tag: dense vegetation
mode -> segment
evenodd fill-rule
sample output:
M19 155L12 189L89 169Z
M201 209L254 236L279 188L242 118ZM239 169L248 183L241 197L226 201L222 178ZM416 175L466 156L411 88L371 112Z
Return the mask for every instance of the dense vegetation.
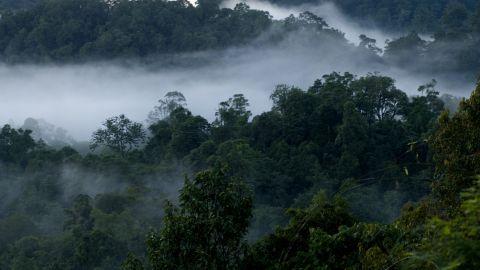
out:
M399 31L403 31L407 30L425 33L430 33L441 30L454 20L463 20L465 28L469 22L474 22L475 9L478 8L478 1L474 0L409 0L387 1L361 0L336 0L332 1L341 8L345 13L353 18L359 19L371 23L388 30ZM472 21L465 21L469 19Z
M411 26L404 26L414 31L398 39L388 42L385 52L385 58L404 67L411 65L415 65L419 69L430 69L439 72L450 72L473 73L474 77L478 75L480 59L479 50L477 49L480 45L480 20L478 19L480 14L480 4L475 5L478 1L463 1L466 3L461 3L457 1L449 1L437 15L425 14L421 13L416 16L420 22L411 21ZM418 36L418 32L428 33L433 35L433 41L428 42L422 39ZM427 4L424 9L435 13L435 5L431 4ZM442 1L436 1L435 2L442 3Z
M440 98L435 80L419 87L417 96L409 96L396 86L394 79L374 72L363 76L333 72L318 79L307 89L280 84L271 93L272 109L259 115L251 115L248 98L239 93L219 104L213 122L191 112L181 92L169 92L148 115L148 126L132 121L126 115L111 116L92 135L88 150L77 146L65 131L29 118L21 129L6 125L0 129L0 269L360 269L478 269L480 261L480 156L480 86L455 109L451 97ZM353 17L360 10L387 28L435 32L435 41L425 42L415 32L389 42L383 55L370 37L363 36L357 49L321 18L308 12L276 22L266 12L252 10L242 3L234 9L220 9L217 1L200 1L196 8L184 1L155 1L45 0L36 5L18 5L4 0L0 28L0 55L6 62L71 62L139 57L222 48L247 44L265 33L266 38L257 40L261 45L274 44L290 33L301 33L317 42L330 42L368 54L375 60L418 71L459 72L472 76L480 68L478 26L473 1L373 1L338 1Z
M478 8L478 1L474 0L399 0L393 1L385 0L381 1L377 0L266 0L279 5L294 6L304 4L315 4L329 2L333 3L341 9L348 16L368 25L379 27L383 29L398 32L411 31L415 31L423 33L431 33L440 30L450 20L455 20L459 19L463 20L468 18L472 22L476 22L474 9Z
M480 56L478 48L480 47L480 4L474 0L465 0L461 1L453 0L409 0L389 1L367 0L343 0L333 1L301 0L295 1L269 0L270 2L284 5L313 4L328 2L332 2L342 10L345 14L368 27L376 27L388 32L399 33L401 37L393 40L387 41L384 58L391 65L413 70L417 72L450 73L459 73L472 79L476 78L480 69ZM422 38L419 34L429 35L433 39L428 41ZM376 40L366 39L371 42Z
M308 25L313 37L318 30L336 32L339 37L334 42L343 47L353 46L340 36L340 32L330 28L324 20L308 12L297 18L289 17L281 21L274 21L266 11L251 10L246 4L239 4L233 9L219 8L218 1L200 1L197 7L186 1L141 0L137 1L69 0L44 0L30 8L17 10L8 9L2 13L0 21L0 59L8 63L43 63L47 62L68 63L120 59L140 59L147 61L173 54L225 48L255 43L265 46L273 46L293 32ZM477 18L480 13L480 6L476 7L472 1L418 1L359 1L340 1L336 4L354 18L366 16L388 30L394 29L405 36L388 42L382 60L388 65L426 74L444 74L474 78L480 68L479 37L480 22ZM374 45L377 41L362 35L362 47L367 47L377 54L382 52ZM434 34L434 41L423 40L417 33ZM323 41L321 37L311 41L311 46ZM366 52L358 51L359 55Z
M40 0L0 0L0 10L21 10L28 9L33 7L40 2L38 1Z
M437 119L444 107L432 82L419 88L419 95L411 98L396 88L393 79L376 74L360 77L349 74L332 73L315 82L307 91L280 84L272 94L273 106L271 110L251 119L247 100L241 93L220 104L216 120L210 123L202 117L190 114L182 93L170 92L150 114L148 136L139 123L132 122L124 115L107 119L103 127L92 135L92 148L97 154L80 155L69 146L56 151L41 141L33 140L29 131L4 126L0 134L0 148L2 196L0 246L2 269L113 269L122 265L126 269L140 269L141 264L154 269L228 268L283 269L317 267L340 269L362 265L368 268L383 267L407 256L427 229L430 216L445 219L436 221L435 226L464 226L460 207L476 207L458 198L459 193L475 183L463 174L476 175L475 158L467 153L477 153L473 144L465 154L457 140L465 144L475 143L477 118L469 116L478 114L477 91L452 119L444 115L438 128ZM399 220L400 209L406 202L418 202L428 194L432 183L435 192L419 206L411 205ZM274 232L274 227L289 220L283 212L289 208L291 219L287 226ZM463 169L444 165L444 158L467 167ZM190 172L176 201L177 190L183 185L183 172ZM271 233L266 239L258 240L262 235ZM442 241L458 241L442 236ZM478 196L475 188L469 196ZM380 225L396 221L397 225ZM425 247L421 252L434 251ZM471 241L466 231L465 241ZM172 201L164 207L165 199Z
M3 13L0 22L0 54L4 60L12 62L61 60L110 59L114 57L135 57L164 53L194 51L217 48L223 48L229 45L239 45L256 37L270 25L271 21L267 12L251 10L245 5L238 5L236 9L221 9L207 1L196 8L186 1L158 1L154 0L136 1L116 1L111 3L101 0L44 0L30 10Z

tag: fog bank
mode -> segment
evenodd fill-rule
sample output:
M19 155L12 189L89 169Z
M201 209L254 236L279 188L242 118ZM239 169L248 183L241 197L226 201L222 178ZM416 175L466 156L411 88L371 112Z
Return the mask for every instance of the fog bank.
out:
M64 128L77 140L87 140L95 129L99 128L105 118L124 113L133 120L144 121L147 117L148 113L168 91L180 91L185 95L189 108L193 113L202 115L209 120L213 120L218 103L227 99L236 93L243 93L250 101L252 113L257 114L270 109L271 103L269 97L276 84L294 85L305 89L323 75L333 72L349 72L359 75L377 71L390 76L397 80L397 86L409 94L416 94L417 87L435 78L439 81L438 90L456 95L468 95L473 88L473 82L461 81L437 75L423 76L386 66L380 57L343 42L321 38L313 38L305 33L301 34L295 33L276 44L268 47L262 43L220 51L205 52L181 56L183 65L162 64L162 57L154 65L101 63L62 66L58 65L22 65L14 66L0 65L0 124L12 122L19 126L29 117L44 119L58 127Z
M362 33L377 40L377 47L384 49L386 40L391 40L401 35L391 33L387 34L377 29L371 29L363 27L361 25L350 19L339 10L334 4L329 2L315 5L311 5L307 4L294 7L282 7L268 2L255 0L227 0L223 2L223 7L234 8L236 4L243 2L247 3L252 9L267 10L274 19L283 19L292 14L296 16L302 12L309 11L321 17L332 27L341 30L349 41L357 45L360 41L359 37Z

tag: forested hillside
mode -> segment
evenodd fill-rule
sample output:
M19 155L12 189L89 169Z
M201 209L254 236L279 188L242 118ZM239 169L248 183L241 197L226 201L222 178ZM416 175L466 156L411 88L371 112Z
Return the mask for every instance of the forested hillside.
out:
M58 269L67 270L112 269L134 270L189 269L480 269L480 84L464 100L439 91L439 81L458 80L463 86L471 83L480 70L480 8L475 1L332 1L358 23L379 25L384 29L401 32L403 36L388 42L384 50L378 47L377 41L363 34L358 45L346 39L341 29L334 29L322 18L309 11L277 21L265 11L255 10L242 2L233 9L221 8L218 0L202 0L195 6L186 1L140 0L45 0L35 1L0 1L0 82L0 107L12 102L33 114L22 125L4 124L0 125L0 270ZM36 118L37 105L46 95L57 103L80 104L83 120L98 121L86 113L97 108L81 96L72 103L65 97L79 90L99 83L102 93L95 102L102 106L121 98L119 111L131 109L130 100L148 94L143 76L160 78L154 107L135 108L135 112L151 111L140 120L124 113L110 113L92 133L88 142L78 143L63 129ZM239 83L235 94L223 100L225 95L199 87L199 77L205 77L212 87L229 77L220 71L236 60L240 65L226 71L237 76L245 68L260 73L251 80L268 80L279 68L275 58L301 57L305 65L292 61L292 72L306 73L306 58L325 59L330 71L303 87L281 83L260 90L270 93L270 105L256 115L252 111L260 95L251 97L241 91L246 85ZM7 75L28 81L27 88L38 82L36 71L48 65L55 66L48 79L64 86L65 92L49 92L48 86L37 94L18 87L18 93L1 92L12 84ZM110 85L98 79L104 75L119 80L125 73L101 68L106 63L135 71L126 78L136 83L133 97L123 88L107 89ZM177 81L191 80L186 90L199 92L198 100L188 100L181 89L161 90L168 75ZM383 67L363 74L330 70L335 61L350 61L348 66ZM404 88L388 73L407 77L413 75L428 77L427 84ZM213 118L196 113L191 104L219 99ZM76 80L63 78L59 70L82 64L85 69L75 69ZM52 110L80 127L68 111L52 106ZM315 1L272 1L284 5L311 3ZM98 77L85 77L86 69L94 65ZM431 41L422 40L420 33L434 35ZM248 62L265 65L268 69L256 69ZM169 72L155 74L158 65ZM34 102L26 102L25 95L34 96ZM185 69L199 64L203 69ZM84 78L96 78L82 85ZM336 57L339 51L347 57Z
M456 195L476 182L455 174L457 169L442 166L445 155L457 154L460 163L464 155L448 147L461 147L454 132L457 124L470 126L468 117L478 109L466 102L451 121L445 114L438 130L437 119L444 107L432 83L419 88L419 96L409 99L405 93L397 89L392 78L376 75L360 76L332 73L315 82L307 91L280 84L272 94L273 106L271 110L251 119L247 98L239 94L219 105L216 120L210 123L202 117L193 115L184 105L184 96L178 92L169 93L151 113L149 131L122 115L110 118L92 137L92 149L100 147L101 153L82 157L72 148L54 149L31 138L30 132L4 126L0 135L2 198L1 223L2 269L78 269L82 267L111 269L119 267L131 251L127 264L149 262L154 269L201 266L204 270L212 267L283 268L287 269L326 263L335 268L381 263L361 256L380 256L385 265L405 256L418 238L401 239L409 234L422 235L407 226L424 226L423 220L438 213L457 216L459 201ZM436 191L430 200L445 200L448 204L434 204L434 208L411 205L397 222L406 226L379 225L396 221L403 204L418 201L429 193L432 183ZM164 211L163 200L170 199L176 204L176 189L182 185L182 172L190 172L180 194L180 209L170 206ZM293 207L291 224L258 242L258 237L273 232L274 226L288 220L282 209ZM462 134L462 144L475 139L475 124L471 133ZM165 224L159 235L152 233L145 247L143 236ZM405 250L389 254L396 245L405 245ZM231 237L231 240L211 240L210 234L220 237ZM437 178L444 168L454 175ZM247 231L252 245L242 243ZM340 262L343 256L349 256L352 260ZM472 166L468 175L476 175ZM427 211L418 217L415 211ZM350 257L351 251L361 257ZM322 256L332 257L325 262Z
M423 33L431 33L439 30L446 25L454 21L462 21L464 27L468 27L468 23L465 19L470 19L470 23L476 21L475 18L478 13L474 9L479 8L478 1L474 0L396 0L394 1L384 0L288 0L266 0L272 3L289 6L294 6L304 4L315 4L329 2L333 3L339 7L345 13L360 22L388 30L393 31L415 31Z
M0 54L4 60L12 62L25 62L61 60L110 59L114 57L138 57L155 54L181 52L223 48L230 45L240 45L256 37L272 23L266 12L251 10L245 5L239 5L235 10L227 9L219 9L217 5L206 3L195 8L188 1L119 1L112 4L102 0L46 0L26 11L4 13L0 22Z
M223 49L257 42L261 46L270 46L287 37L291 32L308 25L310 30L329 28L328 22L312 13L305 13L297 19L290 17L280 21L273 20L267 12L251 9L245 4L239 4L234 9L220 8L217 1L200 1L197 7L186 1L163 1L153 0L108 2L101 0L45 0L27 10L3 12L0 22L0 59L8 63L69 63L91 61L113 60L123 58L148 60L154 57L164 58L168 54ZM337 5L348 15L359 22L367 20L384 29L403 33L402 37L388 41L383 59L389 65L416 72L453 74L473 78L480 67L479 42L480 20L476 19L480 13L480 6L474 7L473 1L456 2L446 1L398 1L338 1ZM362 45L380 54L374 40L364 35ZM422 39L417 33L433 34L434 39L429 41ZM338 39L339 46L345 46L347 41Z
M475 9L480 7L477 0L462 0L458 1L446 0L409 0L387 1L361 0L337 0L333 2L341 8L346 13L354 18L373 23L378 27L383 27L389 30L398 31L408 30L424 33L430 33L441 30L446 27L450 27L454 24L461 24L462 27L468 28L468 23L473 23L475 14Z
M466 74L473 72L472 77L476 77L480 68L480 57L478 47L480 47L480 19L480 4L474 0L453 1L449 0L436 1L422 0L377 1L363 0L318 1L314 0L284 1L269 0L273 3L288 6L294 6L300 4L308 4L317 5L323 3L333 3L354 21L363 25L384 30L388 32L397 33L400 37L387 41L384 59L393 65L422 72L427 71L445 73L458 72ZM365 39L367 43L375 40ZM376 42L384 42L380 40Z

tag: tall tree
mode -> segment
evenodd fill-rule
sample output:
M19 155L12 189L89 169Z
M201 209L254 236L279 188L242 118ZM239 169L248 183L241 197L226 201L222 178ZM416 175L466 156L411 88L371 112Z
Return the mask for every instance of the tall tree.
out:
M233 138L238 138L243 136L248 135L248 131L247 127L250 118L252 114L248 109L249 105L248 99L245 98L243 94L235 94L233 97L226 101L220 103L220 105L216 113L216 118L213 123L214 131L214 136L217 140L222 141L227 140Z
M153 124L168 117L173 111L181 107L186 108L187 106L186 99L184 95L180 92L176 91L172 91L165 94L164 98L159 100L159 105L155 106L153 110L149 113L148 118L149 123Z
M357 107L366 118L369 124L371 124L377 121L388 120L392 120L399 116L402 111L402 107L408 103L408 98L406 94L395 87L395 81L391 78L374 74L370 74L357 80L357 81L352 84L354 95L354 100Z
M243 238L247 230L252 212L252 203L251 192L239 179L231 178L221 171L204 171L196 175L193 181L187 179L180 195L180 208L175 207L168 202L164 219L164 227L159 234L152 234L147 238L148 256L153 269L238 269L244 252Z
M143 129L142 124L138 123L132 121L122 114L122 115L110 118L103 123L104 129L99 129L93 134L90 148L94 150L102 145L123 156L124 156L133 149L145 141L146 135L145 131Z
M480 138L480 84L468 100L463 101L460 105L458 112L452 117L446 112L443 113L439 121L439 128L432 139L434 158L437 168L438 179L434 184L434 193L440 201L444 202L446 209L455 209L460 202L459 194L461 190L471 187L475 181L475 177L480 174L480 141L477 139Z
M30 130L25 130L21 129L17 130L13 128L9 125L5 125L0 131L0 161L11 163L22 163L22 165L26 165L26 159L28 154L35 148L36 144L34 140L32 139Z

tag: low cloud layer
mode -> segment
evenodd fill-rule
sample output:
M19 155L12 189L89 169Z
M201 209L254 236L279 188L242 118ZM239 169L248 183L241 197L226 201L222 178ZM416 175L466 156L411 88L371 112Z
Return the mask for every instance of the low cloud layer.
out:
M65 128L76 140L88 140L92 132L100 126L105 118L123 113L137 121L144 121L147 117L148 113L168 91L179 91L183 93L192 112L213 120L218 103L227 99L236 93L243 93L250 101L252 113L257 114L269 109L271 105L269 97L276 84L287 84L306 88L323 75L334 71L341 72L349 72L359 75L377 71L390 76L397 80L397 86L409 94L416 94L416 88L434 78L439 81L438 90L456 95L468 95L473 88L473 82L448 78L441 75L422 76L386 66L379 57L356 49L354 45L343 44L325 39L314 39L304 34L292 34L282 42L268 47L259 43L222 51L206 52L181 56L183 65L166 64L164 57L160 59L153 65L103 63L61 66L51 65L24 65L14 66L0 65L0 124L12 122L19 126L29 117L44 119L59 127ZM335 16L335 12L328 9L332 5L323 5L317 14L326 13L327 22L345 31L346 27L338 20L334 23L330 22L328 16ZM356 30L345 36L354 36L365 31ZM283 16L275 10L271 10L275 16ZM252 7L262 8L256 5L252 1Z
M293 7L282 7L268 2L255 0L227 0L223 2L223 7L234 8L236 4L243 2L247 3L252 9L256 9L268 11L274 19L283 19L292 14L296 16L301 13L306 11L310 11L326 20L329 25L344 32L347 39L351 42L357 45L360 42L359 37L362 33L377 40L377 46L383 49L385 46L385 40L391 40L400 35L391 33L389 34L385 33L377 29L371 29L363 27L359 24L349 19L332 3L327 2L325 3L314 5L309 4Z

